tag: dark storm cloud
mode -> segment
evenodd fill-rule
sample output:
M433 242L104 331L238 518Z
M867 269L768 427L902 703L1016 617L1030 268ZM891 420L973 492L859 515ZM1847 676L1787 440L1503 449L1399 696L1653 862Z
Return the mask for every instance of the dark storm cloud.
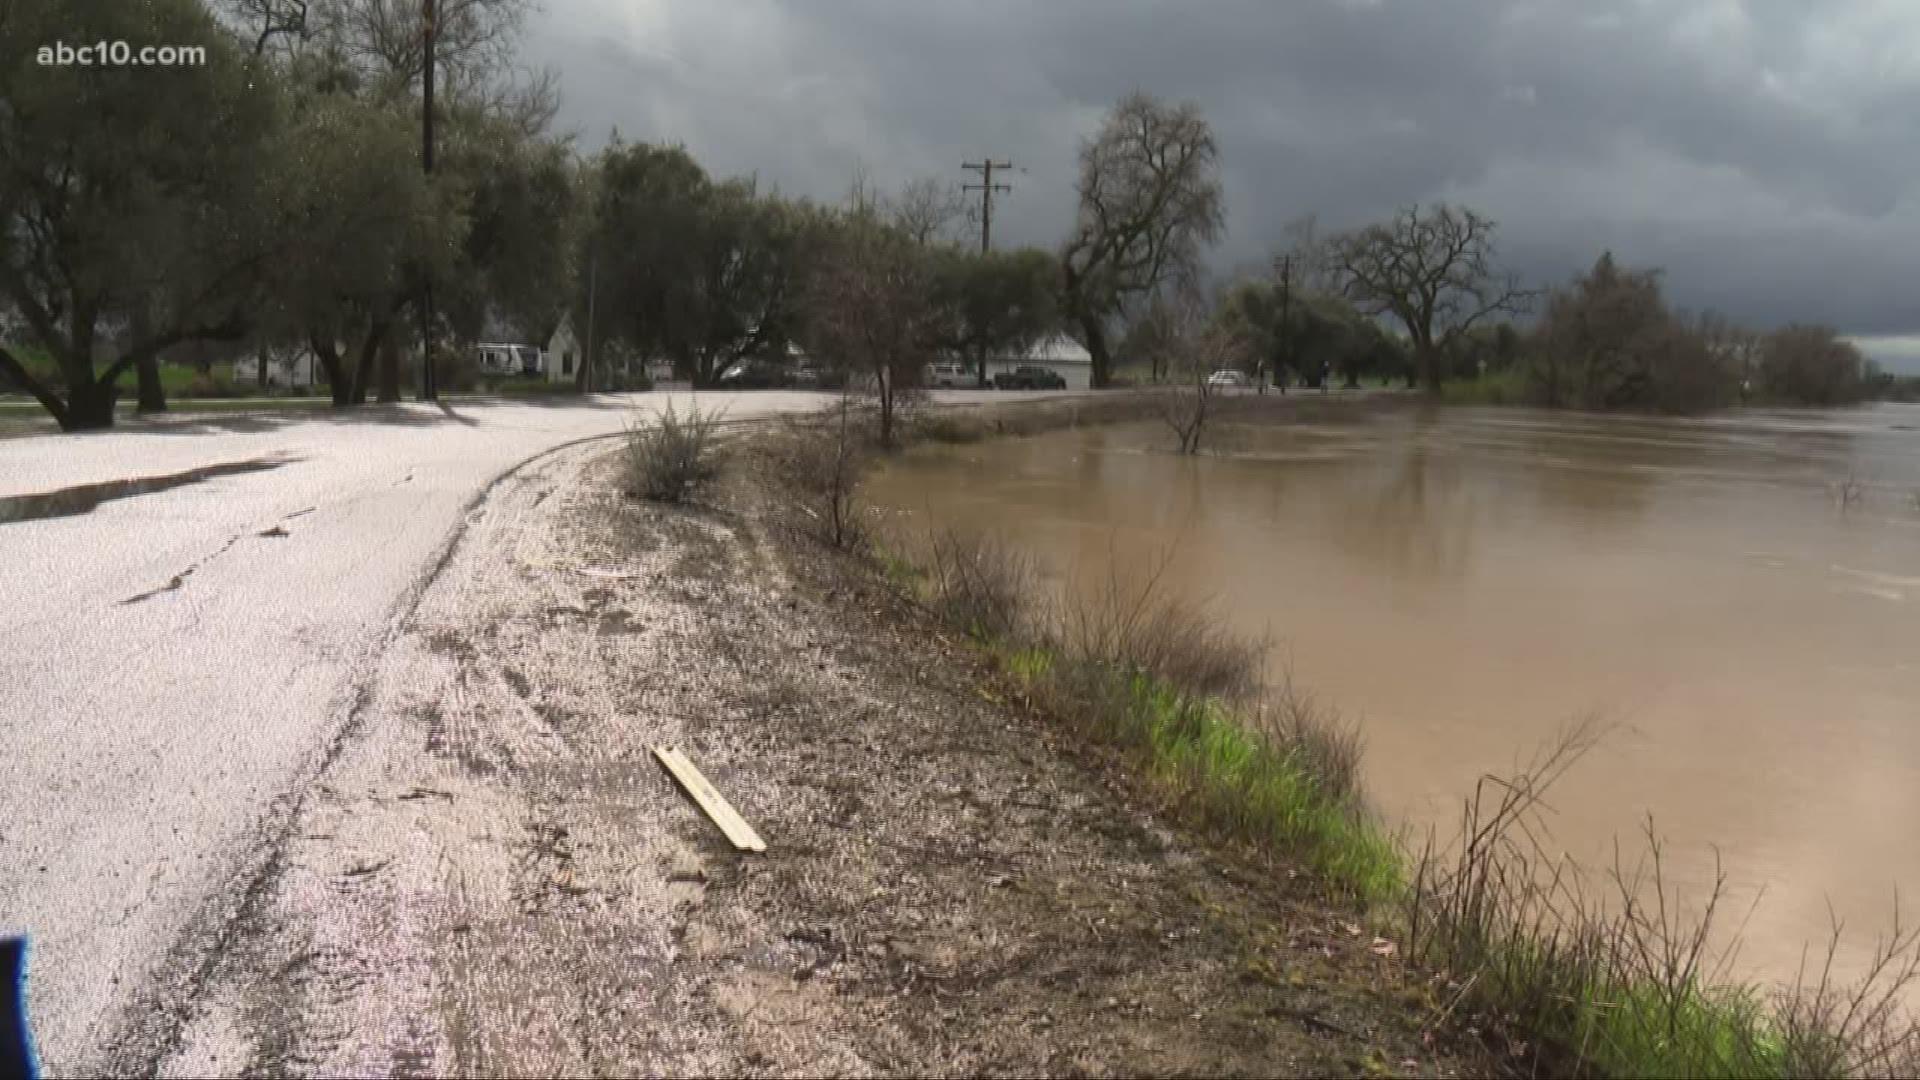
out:
M1461 200L1498 219L1508 258L1535 280L1559 279L1610 246L1628 263L1665 266L1674 300L1762 322L1820 318L1867 336L1920 330L1920 206L1912 181L1920 161L1920 8L1897 0L1199 0L1150 4L1144 0L548 0L531 31L526 59L560 68L568 101L563 116L590 149L617 123L626 138L683 141L718 173L753 173L789 192L837 199L858 166L885 187L928 173L960 178L959 162L991 152L1023 167L997 211L1005 241L1053 244L1071 220L1075 147L1115 99L1134 88L1201 103L1219 135L1231 209L1222 267L1261 259L1290 220L1311 213L1330 228L1363 222L1411 200Z

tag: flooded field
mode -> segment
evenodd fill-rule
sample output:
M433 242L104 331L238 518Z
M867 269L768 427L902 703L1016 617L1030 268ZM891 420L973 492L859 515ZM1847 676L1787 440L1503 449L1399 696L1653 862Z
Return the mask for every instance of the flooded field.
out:
M1175 544L1170 579L1247 630L1272 634L1276 666L1365 731L1367 781L1375 804L1396 823L1448 828L1481 773L1509 771L1569 724L1595 713L1614 727L1553 794L1553 840L1589 866L1639 852L1649 818L1667 841L1669 880L1701 896L1720 855L1745 932L1742 973L1791 978L1806 945L1821 946L1836 915L1860 948L1890 924L1895 895L1920 896L1920 406L1883 406L1853 411L1746 412L1701 420L1589 417L1515 410L1340 409L1270 425L1222 428L1210 454L1180 458L1165 427L1131 425L908 453L873 479L868 495L912 530L950 521L1003 532L1042 560L1054 580L1142 562Z

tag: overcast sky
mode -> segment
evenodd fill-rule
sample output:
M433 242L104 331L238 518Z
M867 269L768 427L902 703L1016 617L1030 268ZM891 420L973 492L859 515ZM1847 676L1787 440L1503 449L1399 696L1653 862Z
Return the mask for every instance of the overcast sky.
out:
M1535 282L1563 279L1609 247L1627 264L1664 267L1675 304L1718 309L1763 326L1791 320L1834 322L1891 365L1920 372L1920 4L1911 0L579 0L548 0L530 21L523 59L559 70L565 99L560 121L591 151L617 126L625 140L684 142L715 174L753 174L787 192L837 200L857 167L887 188L924 174L966 180L959 164L989 154L1018 166L996 206L995 243L1056 244L1072 221L1075 150L1115 100L1134 89L1199 103L1216 129L1228 199L1229 231L1215 261L1224 269L1266 257L1290 220L1312 213L1329 228L1368 222L1409 201L1456 200L1494 217L1506 260Z

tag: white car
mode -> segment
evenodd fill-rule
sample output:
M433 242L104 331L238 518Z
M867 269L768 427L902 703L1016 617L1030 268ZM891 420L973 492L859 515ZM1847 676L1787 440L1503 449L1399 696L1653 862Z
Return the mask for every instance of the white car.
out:
M972 373L965 365L954 363L938 363L927 366L924 377L924 385L931 388L964 388L976 385L977 380Z
M1226 388L1237 389L1248 389L1253 385L1247 375L1237 370L1223 369L1214 372L1207 380L1208 387L1218 389Z

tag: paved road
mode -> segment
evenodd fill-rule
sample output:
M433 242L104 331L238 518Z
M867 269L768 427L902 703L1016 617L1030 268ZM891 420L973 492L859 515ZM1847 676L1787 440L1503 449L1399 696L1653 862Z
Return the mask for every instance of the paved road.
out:
M648 393L557 403L463 403L450 410L410 404L352 416L247 416L161 423L91 435L0 438L0 543L0 933L31 933L30 1010L50 1071L78 1075L113 1062L116 1044L153 1038L154 1006L198 980L266 863L304 785L351 734L357 676L424 581L464 510L505 469L568 440L614 433L668 396ZM736 419L819 406L819 394L703 394ZM177 486L101 501L92 510L21 520L22 511L77 510L130 477L171 477ZM8 497L78 488L63 504L28 507ZM942 400L1007 400L1005 395L945 392Z

